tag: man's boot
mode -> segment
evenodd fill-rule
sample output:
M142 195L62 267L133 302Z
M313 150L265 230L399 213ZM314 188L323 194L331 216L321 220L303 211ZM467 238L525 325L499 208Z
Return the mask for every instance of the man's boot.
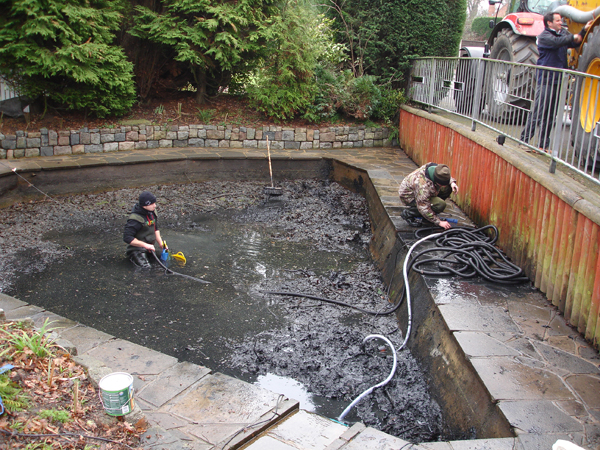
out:
M138 251L133 253L130 258L131 262L135 265L144 269L150 268L151 267L146 252L144 252Z
M411 214L408 209L403 209L401 213L401 216L410 226L415 227L421 227L422 223L422 217L416 217Z

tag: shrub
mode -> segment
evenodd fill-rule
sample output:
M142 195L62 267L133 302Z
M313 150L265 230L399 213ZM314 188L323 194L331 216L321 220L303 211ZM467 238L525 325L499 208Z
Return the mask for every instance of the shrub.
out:
M364 75L359 77L354 77L350 71L343 72L344 79L343 88L340 92L338 103L338 107L344 115L361 120L369 119L376 110L380 107L381 99L381 91L375 83L377 77L368 75Z
M375 2L367 0L331 0L327 13L335 22L337 40L347 46L351 54L350 69L358 76L365 74L379 76L381 80L391 81L394 87L398 87L412 63L412 59L421 56L453 56L457 54L466 16L466 0L433 0L427 1L405 0L391 0L383 2Z

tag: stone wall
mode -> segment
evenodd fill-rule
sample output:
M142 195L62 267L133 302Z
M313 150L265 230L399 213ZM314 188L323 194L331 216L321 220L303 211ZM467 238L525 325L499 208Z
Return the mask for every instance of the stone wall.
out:
M326 127L317 129L274 126L266 126L257 128L207 125L165 126L139 125L141 126L122 126L118 128L88 129L65 131L56 131L45 129L36 132L26 131L19 131L14 135L0 134L0 159L73 154L108 152L137 149L199 147L228 148L251 148L266 149L266 140L268 136L271 149L298 149L302 150L317 149L379 147L392 145L389 129L360 126Z

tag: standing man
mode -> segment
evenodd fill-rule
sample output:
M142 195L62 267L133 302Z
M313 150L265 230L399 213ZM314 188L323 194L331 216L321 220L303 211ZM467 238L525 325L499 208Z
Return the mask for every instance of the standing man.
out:
M149 268L148 252L155 252L155 241L162 249L163 243L157 224L157 216L155 212L156 206L156 198L151 192L145 191L140 194L138 201L134 206L125 226L123 240L128 244L126 252L132 262L136 265L143 268Z
M528 143L535 132L537 126L540 126L540 132L539 145L540 149L547 152L550 144L550 136L554 123L554 119L562 77L560 72L538 69L536 90L533 105L525 126L521 134L521 141ZM537 37L537 44L539 52L538 66L567 69L567 49L575 47L581 43L586 31L591 23L587 24L578 35L573 35L562 29L562 16L557 13L547 13L543 18L545 27L544 31Z
M448 230L452 226L446 221L441 220L437 215L444 211L446 207L445 199L449 198L450 194L458 192L458 187L455 179L451 177L449 166L442 164L428 163L408 175L401 183L399 189L400 201L409 207L402 211L401 216L409 225L416 227L420 226L423 218L436 225Z

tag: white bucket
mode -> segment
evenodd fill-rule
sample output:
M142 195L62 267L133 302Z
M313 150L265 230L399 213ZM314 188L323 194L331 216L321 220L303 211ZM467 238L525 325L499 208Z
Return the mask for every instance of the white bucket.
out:
M107 414L114 416L120 416L128 414L132 411L134 406L133 397L133 378L130 374L122 372L116 372L105 376L99 382L100 393L99 393L101 402Z

